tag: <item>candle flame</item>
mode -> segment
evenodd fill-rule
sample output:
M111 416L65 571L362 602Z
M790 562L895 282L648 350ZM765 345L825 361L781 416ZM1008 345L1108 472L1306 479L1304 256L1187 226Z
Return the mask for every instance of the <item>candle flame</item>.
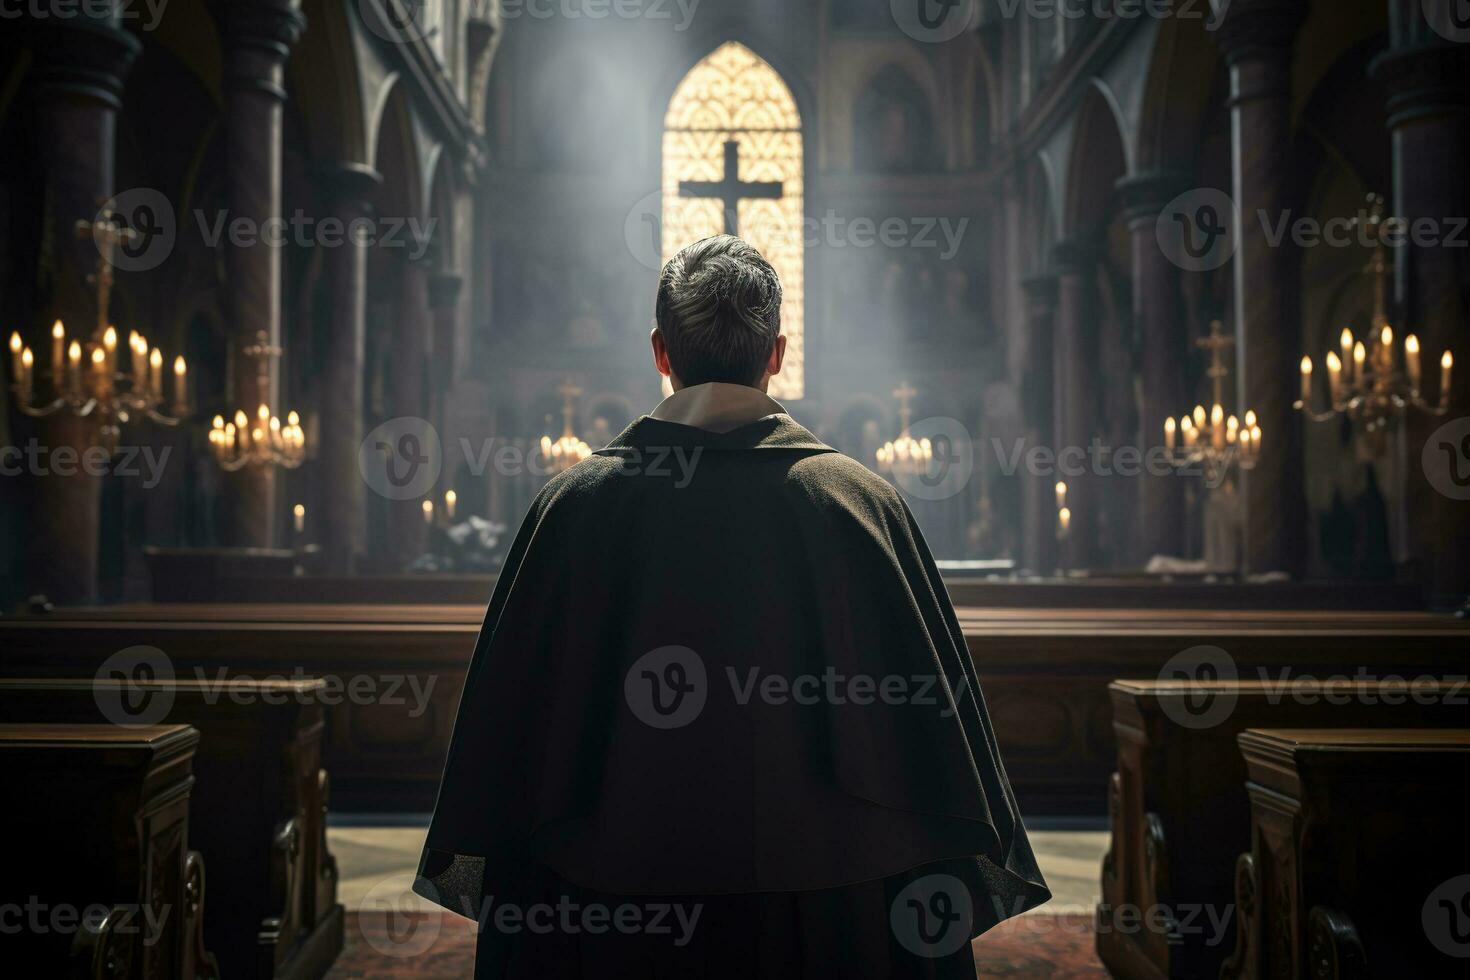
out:
M105 352L100 348L94 348L91 359L94 365L100 365L104 363L105 359Z
M1257 418L1256 413L1252 410L1248 410L1245 416L1244 423L1247 428L1253 430L1257 428Z
M23 344L22 340L18 332L13 332L9 342L9 346L12 353L18 353L22 350Z
M1380 343L1385 347L1391 347L1393 342L1393 332L1391 326L1385 325L1382 329L1380 337Z
M32 351L29 347L25 347L22 352L21 359L23 367L29 369L33 364L34 359Z
M1300 363L1300 367L1301 373L1305 376L1310 376L1313 372L1313 363L1310 357L1304 356Z
M1330 372L1337 373L1341 371L1342 367L1342 363L1335 351L1330 351L1327 355L1325 359Z
M156 348L151 351L149 358L150 365L154 368L157 368L161 367L162 361L162 355L160 350Z
M1166 432L1171 433L1175 432L1177 427L1176 421L1171 417L1165 419L1165 428Z
M175 374L181 376L185 374L187 369L185 359L181 356L177 356L174 362L173 369Z
M224 429L225 424L222 416L218 415L213 417L212 428L218 430Z
M1419 341L1416 335L1410 334L1405 341L1405 348L1407 353L1417 355L1420 351L1420 346Z
M53 323L52 332L52 337L55 339L62 339L65 333L62 321L58 319Z
M1344 328L1340 338L1340 345L1344 351L1348 351L1352 349L1354 344L1354 338L1350 328Z
M104 333L103 342L106 350L110 352L115 349L117 342L117 332L115 326L109 325Z
M1451 368L1454 362L1452 352L1446 349L1442 357L1441 364L1442 368L1447 369Z
M1363 343L1360 341L1355 344L1353 351L1353 358L1356 364L1361 364L1365 361L1366 355L1366 349Z
M299 425L300 421L298 413L294 411L288 412L287 421L289 425L294 427Z
M74 364L80 363L82 354L81 347L78 341L74 340L70 343L68 350L68 358Z

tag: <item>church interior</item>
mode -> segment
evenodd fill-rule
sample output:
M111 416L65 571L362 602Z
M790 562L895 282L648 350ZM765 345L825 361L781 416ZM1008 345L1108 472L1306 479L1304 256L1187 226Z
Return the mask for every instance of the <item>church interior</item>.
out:
M411 890L472 650L517 527L546 481L600 449L669 393L648 355L660 267L685 245L725 231L753 243L782 277L787 358L769 393L824 443L870 467L901 492L942 573L1053 900L973 940L978 977L1381 978L1463 976L1470 949L1470 836L1452 788L1470 775L1470 212L1470 18L1461 0L31 0L5 8L0 37L0 358L0 731L6 840L21 846L0 890L0 946L27 976L205 978L471 977L476 923L424 903Z

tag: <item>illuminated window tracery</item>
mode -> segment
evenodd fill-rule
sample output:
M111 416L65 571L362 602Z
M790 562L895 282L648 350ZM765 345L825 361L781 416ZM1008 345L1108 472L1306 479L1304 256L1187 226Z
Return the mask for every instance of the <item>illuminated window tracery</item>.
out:
M686 245L725 230L724 204L719 198L681 195L681 181L718 182L725 180L726 141L738 143L738 179L743 182L780 182L780 198L741 198L737 205L738 233L763 253L781 278L784 291L782 324L789 341L784 368L771 384L772 397L796 400L804 395L803 153L800 115L790 90L772 67L738 42L727 42L692 68L675 90L665 118L662 185L662 245L665 261Z

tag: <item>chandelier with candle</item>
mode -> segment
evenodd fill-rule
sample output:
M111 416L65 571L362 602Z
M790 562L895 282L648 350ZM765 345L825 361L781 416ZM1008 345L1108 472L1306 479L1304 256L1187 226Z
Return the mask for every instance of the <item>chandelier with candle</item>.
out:
M64 411L99 422L99 442L109 450L115 449L121 426L141 417L172 428L190 414L187 390L187 365L182 355L172 359L172 381L165 389L164 368L169 359L136 330L129 331L126 354L119 350L120 331L107 320L113 283L111 255L114 247L138 234L106 214L95 222L79 220L74 227L78 236L93 238L100 249L97 269L87 277L96 290L97 319L90 337L68 337L64 323L57 319L50 330L49 371L39 372L44 383L37 385L36 356L17 331L8 339L12 363L12 388L19 411L28 416L41 419Z
M575 400L583 392L569 380L558 388L563 397L563 433L555 440L544 434L540 441L541 452L551 473L560 473L590 456L592 452L591 447L576 435L572 426L575 413Z
M127 356L120 355L117 328L108 324L84 343L75 338L68 340L64 323L58 319L51 328L50 368L41 387L51 398L37 402L36 357L17 331L8 340L12 359L13 389L19 410L29 417L42 418L64 411L98 420L101 445L111 450L115 448L121 425L141 417L166 426L177 426L189 413L187 394L187 368L183 356L173 358L171 383L165 393L163 352L136 331L129 331Z
M1223 474L1236 465L1245 470L1253 469L1260 457L1262 433L1255 411L1247 410L1242 418L1227 413L1223 406L1223 392L1229 372L1223 354L1235 341L1224 333L1222 321L1217 320L1211 323L1210 336L1196 340L1196 346L1210 351L1211 362L1206 375L1211 379L1213 399L1211 408L1207 411L1204 405L1196 405L1192 413L1164 420L1165 446L1171 463L1178 468L1203 464L1210 472Z
M894 397L899 403L900 423L900 435L895 439L887 442L876 451L876 460L880 472L894 475L917 476L927 472L933 458L932 444L928 438L915 439L910 433L911 400L918 392L905 382L892 392Z
M248 466L277 466L288 469L298 468L305 459L305 436L298 413L290 410L283 420L263 401L251 416L239 408L230 420L221 415L215 415L208 437L212 455L223 469L232 473ZM270 343L268 335L262 330L255 343L244 348L243 353L257 362L257 390L263 393L270 390L271 363L282 354L281 348Z
M1382 234L1384 201L1381 195L1371 194L1366 230L1374 244L1373 258L1364 271L1374 278L1374 312L1367 343L1355 338L1350 328L1344 328L1339 338L1340 353L1330 350L1324 359L1328 374L1328 409L1318 412L1312 407L1314 362L1305 355L1300 362L1301 396L1294 406L1316 423L1346 415L1358 429L1368 447L1376 453L1385 447L1387 429L1411 407L1438 417L1449 412L1453 353L1445 349L1440 358L1439 400L1433 403L1422 395L1421 341L1413 333L1403 337L1401 353L1387 315L1387 297L1390 269Z

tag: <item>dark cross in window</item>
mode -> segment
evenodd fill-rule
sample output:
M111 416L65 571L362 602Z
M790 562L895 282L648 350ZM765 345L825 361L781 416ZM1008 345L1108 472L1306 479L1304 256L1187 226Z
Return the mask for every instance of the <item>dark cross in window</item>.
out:
M738 235L738 223L737 212L738 202L743 199L780 199L783 195L783 182L744 182L739 179L739 142L734 140L724 142L724 178L719 181L680 181L680 196L691 198L718 198L724 203L724 234Z

